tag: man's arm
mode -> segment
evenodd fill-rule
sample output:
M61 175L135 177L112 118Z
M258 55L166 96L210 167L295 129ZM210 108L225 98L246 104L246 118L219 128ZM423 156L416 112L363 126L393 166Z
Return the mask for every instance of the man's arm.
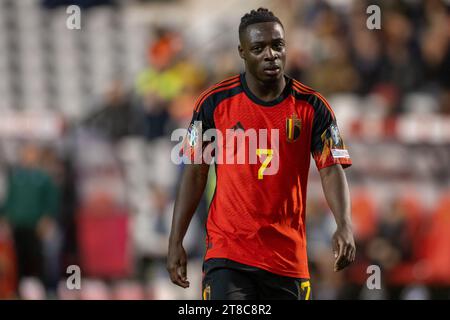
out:
M208 164L190 164L185 166L176 198L175 203L171 230L169 240L169 247L167 261L167 268L172 282L184 288L190 287L187 278L187 256L182 244L183 239L203 193L207 181L209 166Z
M330 208L334 215L337 225L337 229L333 236L333 248L335 259L334 271L340 271L354 261L356 249L353 237L351 217L351 204L349 190L344 170L340 164L336 164L322 169L319 171L325 197Z

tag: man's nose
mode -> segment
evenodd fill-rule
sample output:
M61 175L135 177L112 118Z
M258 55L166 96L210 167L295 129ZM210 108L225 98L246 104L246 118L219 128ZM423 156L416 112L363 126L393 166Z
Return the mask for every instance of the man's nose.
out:
M275 50L271 49L273 48L268 47L266 50L265 55L265 60L270 60L268 61L274 60L278 58L278 56Z

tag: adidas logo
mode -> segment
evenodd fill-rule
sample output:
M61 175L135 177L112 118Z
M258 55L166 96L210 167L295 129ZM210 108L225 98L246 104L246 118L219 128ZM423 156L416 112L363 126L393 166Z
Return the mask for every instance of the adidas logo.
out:
M235 130L235 131L239 129L244 130L245 132L245 130L241 123L239 122L237 122L231 129Z

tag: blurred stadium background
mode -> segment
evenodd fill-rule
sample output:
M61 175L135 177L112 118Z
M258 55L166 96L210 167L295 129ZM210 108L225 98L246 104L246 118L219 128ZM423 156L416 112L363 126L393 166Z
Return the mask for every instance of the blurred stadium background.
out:
M237 29L241 15L262 5L274 11L284 22L288 40L288 74L323 93L334 109L354 162L347 173L351 189L354 226L358 253L356 263L343 273L332 272L331 237L335 222L325 203L317 171L312 162L308 193L307 230L314 299L450 299L450 65L449 42L450 32L449 1L430 0L374 1L329 0L227 1L189 0L144 1L72 0L0 0L0 198L1 202L0 237L0 299L199 299L204 241L204 225L213 179L184 241L190 260L188 268L192 288L184 290L171 284L165 269L165 258L175 190L181 169L170 162L171 141L169 137L173 129L187 127L196 96L210 85L244 69L237 53ZM65 269L70 265L81 266L82 290L67 290ZM382 273L382 290L368 290L366 267L373 264L380 266ZM81 6L81 30L66 29L67 7L71 3ZM381 7L381 30L368 30L366 9L372 3ZM27 258L29 263L19 268L17 256Z

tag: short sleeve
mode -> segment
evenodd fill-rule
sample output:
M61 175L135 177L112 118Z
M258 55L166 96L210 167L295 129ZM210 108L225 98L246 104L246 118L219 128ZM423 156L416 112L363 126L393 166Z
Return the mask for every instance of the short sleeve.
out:
M182 152L183 156L193 162L197 163L196 159L202 159L202 152L211 141L209 133L215 129L213 114L214 109L211 100L207 99L200 104L197 104L194 109L192 118L188 128L186 136L183 143Z
M319 94L316 93L311 95L309 102L315 108L311 140L311 153L318 169L319 170L335 164L341 164L343 168L349 167L352 163L350 156L341 134L333 111L326 100Z

